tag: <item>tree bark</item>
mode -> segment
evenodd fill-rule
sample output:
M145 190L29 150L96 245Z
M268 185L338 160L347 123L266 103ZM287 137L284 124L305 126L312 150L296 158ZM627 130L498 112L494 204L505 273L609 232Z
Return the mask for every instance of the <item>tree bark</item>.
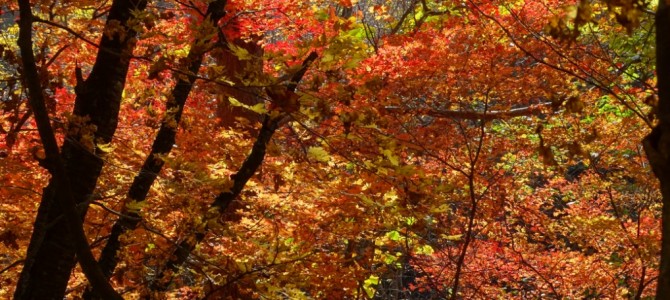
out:
M666 0L660 0L658 6L656 17L656 62L657 84L659 100L657 110L658 123L644 140L643 144L653 171L660 182L663 203L662 214L662 239L660 265L656 295L656 299L670 299L670 8Z
M44 191L37 215L24 266L14 294L15 299L63 299L69 277L75 263L76 244L73 239L71 229L67 224L68 215L61 204L71 200L78 205L91 198L103 165L102 159L95 155L95 149L82 142L82 130L69 132L60 153L65 176L53 176ZM122 92L125 84L125 80L135 43L135 32L126 26L133 10L143 10L146 6L146 0L114 0L111 6L104 32L119 32L115 34L102 36L96 61L88 78L84 81L78 82L76 89L77 94L74 111L75 119L86 120L82 122L71 122L71 128L92 128L93 124L97 129L93 135L93 141L104 144L110 142L117 126ZM58 187L63 179L58 177L69 178L69 188ZM81 205L81 210L77 212L82 220L85 213L87 205Z
M170 124L178 124L181 118L186 101L195 81L206 50L201 47L195 47L195 45L206 45L208 40L198 39L192 45L186 59L188 63L188 77L177 76L178 80L167 103L167 111L174 111L174 114L167 115L158 132L152 146L151 151L144 162L139 174L134 178L128 193L127 202L144 202L151 187L165 163L157 157L169 154L175 142L177 131L177 127ZM119 238L123 233L136 228L141 220L139 213L132 211L124 211L124 215L115 222L110 235L100 257L99 262L106 277L110 277L117 265L118 259L117 253L120 248ZM208 5L206 21L213 26L225 15L224 8L227 0L217 0ZM84 295L84 299L91 299L92 295L87 291ZM167 119L174 118L174 120Z
M229 191L219 194L211 204L210 207L216 209L219 213L223 213L233 200L239 196L247 182L255 173L261 165L264 160L268 143L286 115L281 115L273 117L269 115L265 115L262 125L251 151L239 169L231 178L233 181L233 185ZM197 232L194 236L184 239L175 249L165 266L160 269L157 276L150 288L155 291L162 291L167 289L171 281L167 276L171 273L175 273L184 263L197 244L201 242L206 235L208 228L206 227L201 231ZM303 62L301 69L292 76L290 80L286 85L286 89L289 93L283 95L289 97L294 92L309 66L317 57L316 52L312 52ZM203 222L207 225L207 217L203 217ZM285 99L272 99L279 102L285 101Z
M45 99L39 77L32 47L32 27L33 17L29 0L19 0L20 16L20 30L18 44L20 48L24 70L24 81L27 85L29 93L29 103L34 112L34 116L45 152L46 158L42 164L47 167L54 180L55 190L64 196L63 201L57 203L58 207L65 211L65 219L74 239L74 244L82 269L94 288L95 293L106 299L122 299L120 295L116 293L102 273L93 256L84 231L82 221L79 217L72 193L70 180L66 174L64 163L59 154L58 144L49 120Z

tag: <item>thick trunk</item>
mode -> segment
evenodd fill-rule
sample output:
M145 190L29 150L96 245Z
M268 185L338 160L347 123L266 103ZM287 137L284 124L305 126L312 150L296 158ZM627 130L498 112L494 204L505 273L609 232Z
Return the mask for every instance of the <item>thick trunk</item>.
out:
M189 63L187 71L190 75L184 80L180 75L172 94L171 100L167 104L167 110L175 111L174 115L169 116L165 118L174 118L174 123L170 120L164 120L153 143L151 152L146 159L139 173L134 179L128 193L128 201L144 202L151 186L157 177L163 166L163 161L156 157L169 154L175 142L177 128L169 124L178 124L181 118L184 106L195 81L196 77L204 56L203 49L192 46L186 59ZM117 265L118 261L117 252L120 248L119 237L124 233L137 227L142 217L137 212L127 211L113 226L111 234L100 256L99 262L106 276L110 277ZM213 26L224 16L225 0L217 0L209 4L207 21ZM206 45L208 41L200 39L194 42L194 44ZM90 299L92 295L87 292L83 298Z
M239 169L231 178L233 181L233 185L229 191L219 194L210 206L215 209L220 213L223 213L233 200L239 196L247 182L255 173L264 161L268 143L279 126L284 116L271 117L267 114L263 120L262 125L251 151ZM183 265L192 251L205 237L208 229L205 227L202 232L197 232L194 236L184 239L175 249L171 258L159 272L155 282L151 285L151 289L157 291L166 290L171 282L169 274L174 273ZM304 61L300 70L292 76L286 87L287 92L277 96L282 97L291 97L297 86L306 72L308 67L317 57L316 52L312 52ZM288 99L271 99L277 102L288 102ZM208 223L205 216L204 223Z
M663 201L662 216L662 241L660 267L657 286L656 299L670 299L670 8L666 1L659 1L658 9L656 15L656 59L657 84L659 97L658 114L658 124L644 140L645 150L653 170L660 182Z
M15 299L63 299L71 271L76 263L75 256L74 242L65 221L64 210L59 204L65 202L62 190L56 188L55 178L45 188L35 223L23 270L19 279L15 293ZM85 150L68 144L63 147L61 155L66 163L66 173L70 181L73 198L77 204L86 200L86 195L91 193L95 187L102 161ZM78 157L78 163L68 163L67 157Z
M45 189L38 211L24 266L14 295L16 299L63 299L68 280L75 263L75 243L66 222L63 208L58 204L73 200L79 204L89 199L94 190L104 162L94 154L94 150L82 143L80 134L73 134L68 136L62 148L61 158L64 163L65 171L70 183L71 199L65 193L66 188L57 188L57 179L53 178ZM101 143L109 143L116 129L122 93L134 44L134 38L121 39L119 34L112 36L103 35L96 62L88 79L78 84L74 115L89 118L89 123L98 127L93 139ZM116 0L112 4L108 18L108 26L112 26L118 21L121 25L125 25L133 10L142 9L146 6L146 1ZM135 32L125 27L125 37L135 37ZM82 205L80 213L83 219L86 205Z

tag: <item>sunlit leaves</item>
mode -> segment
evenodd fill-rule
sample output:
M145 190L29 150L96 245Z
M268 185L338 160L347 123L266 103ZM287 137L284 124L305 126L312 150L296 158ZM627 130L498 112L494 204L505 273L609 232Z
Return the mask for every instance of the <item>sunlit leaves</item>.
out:
M267 112L266 108L264 103L259 103L252 106L243 103L233 97L228 97L228 101L230 102L232 106L238 107L242 107L249 110L259 114L262 114Z
M96 128L84 126L86 116L69 116L74 95L74 65L88 74L95 48L64 32L36 24L44 63L54 59L43 73L52 84L54 124L62 124L67 117L74 126L57 128L60 132L79 136L77 143L104 158L107 166L91 200L105 207L92 209L87 217L90 236L107 234L113 211L141 212L144 227L123 237L122 268L112 280L136 297L179 240L209 230L165 296L182 297L186 292L236 298L369 298L384 291L384 282L399 282L397 270L414 270L412 284L396 288L399 293L422 292L444 299L455 293L464 298L616 298L635 291L645 271L646 281L654 275L659 238L657 192L638 142L647 129L644 117L652 113L655 97L648 19L634 11L642 7L623 1L581 1L572 9L556 1L526 1L447 3L436 1L380 2L328 1L231 1L218 29L198 26L205 2L160 4L144 15L136 15L139 44L128 75L118 132L111 145L90 139ZM44 185L46 175L29 152L36 147L32 124L27 121L11 146L2 135L2 198L0 228L15 228L20 253L25 251L36 192L32 187ZM161 123L179 132L172 154L154 157L166 165L145 202L121 203ZM233 190L234 176L253 148L264 114L282 122L267 146L264 162L234 201L220 214L208 206L220 193ZM92 19L92 3L76 2L57 8L56 19L95 42L102 18ZM19 83L3 93L1 129L9 130L28 109L21 101L25 96ZM166 104L176 79L198 75L180 124ZM209 51L197 75L184 72L192 40L205 36L213 42L196 45L196 50ZM302 59L313 50L320 55L294 93L286 89L289 78L301 68ZM3 48L3 76L15 72L10 25ZM627 36L604 14L614 10L614 17L646 29ZM496 119L490 115L526 109L531 105L544 105L532 113ZM573 34L578 26L580 35L565 45L548 37ZM453 282L462 255L461 286L454 292ZM79 276L72 283L77 293L83 279ZM232 110L250 113L244 117L226 113ZM650 295L653 285L647 285L642 295ZM58 58L54 52L65 47Z

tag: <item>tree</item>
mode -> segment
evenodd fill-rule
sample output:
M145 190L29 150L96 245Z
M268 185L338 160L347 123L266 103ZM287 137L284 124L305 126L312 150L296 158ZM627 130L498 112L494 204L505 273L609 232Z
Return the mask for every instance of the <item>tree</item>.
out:
M121 97L135 42L135 32L127 23L133 11L142 10L147 4L142 1L114 1L110 9L105 29L109 34L102 37L99 47L99 53L88 77L84 81L81 69L76 69L75 91L77 96L65 141L60 151L45 145L46 159L44 163L47 169L53 168L52 180L44 192L24 267L15 292L15 298L24 299L56 297L64 293L69 274L74 264L74 246L80 242L73 242L72 235L73 226L63 226L65 220L73 217L69 212L66 218L60 217L68 208L62 204L72 200L74 204L85 203L93 192L103 164L102 159L95 154L101 152L96 144L110 144L117 126ZM20 6L23 27L33 26L29 3L23 1ZM22 56L30 55L32 48L29 40L30 32L27 28L23 37ZM29 88L33 105L43 101L34 97L42 93L39 85L34 85ZM25 75L26 81L35 80L39 75L35 73ZM46 133L41 133L44 142L50 130L45 128ZM24 65L35 64L31 60L24 58ZM61 152L61 160L53 157ZM32 109L37 116L37 107ZM85 215L84 209L78 214ZM62 187L69 183L71 187Z
M658 123L652 131L645 139L644 143L646 152L653 170L659 180L663 197L662 224L662 240L660 270L656 295L660 299L670 298L670 246L669 242L670 232L670 191L668 187L669 182L667 177L668 171L667 149L668 149L667 141L668 131L667 127L668 119L670 115L668 94L670 77L669 72L670 65L669 56L670 51L668 48L670 29L670 20L668 14L668 7L667 2L660 1L656 13L656 67L658 94L658 107L657 115L659 120Z
M657 274L662 199L648 164L663 183L662 143L653 142L663 136L663 28L657 27L657 54L652 53L652 5L644 3L575 1L574 6L538 1L311 1L246 1L138 2L118 0L102 4L83 1L21 3L19 27L10 16L20 8L13 3L2 3L2 23L8 36L1 39L2 112L0 119L2 173L0 233L2 295L20 298L60 298L83 294L86 299L117 297L182 298L515 298L641 298L653 296L658 273L657 296L663 298L664 259ZM644 146L651 159L644 158L640 140L655 125ZM664 3L659 5L656 26L663 23ZM658 91L651 62L657 56ZM21 33L20 50L12 33ZM651 111L658 96L658 112Z

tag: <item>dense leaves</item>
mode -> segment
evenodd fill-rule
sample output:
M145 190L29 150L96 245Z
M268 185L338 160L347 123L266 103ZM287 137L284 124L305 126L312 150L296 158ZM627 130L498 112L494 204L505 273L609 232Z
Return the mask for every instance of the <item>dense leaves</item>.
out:
M17 44L19 8L14 2L0 2L0 110L0 298L78 297L97 298L101 287L74 264L76 230L54 225L73 214L61 215L60 199L73 200L84 219L83 229L109 283L124 297L236 299L243 298L302 299L489 299L653 298L658 275L661 232L662 196L641 142L660 119L655 60L654 3L639 1L375 1L158 1L142 2L116 0L108 2L76 1L32 1L32 45L20 52ZM42 96L67 175L53 171L53 152L40 140L35 93ZM31 46L37 74L31 74L24 55ZM28 272L38 272L55 280L43 286ZM73 186L71 197L55 186Z

